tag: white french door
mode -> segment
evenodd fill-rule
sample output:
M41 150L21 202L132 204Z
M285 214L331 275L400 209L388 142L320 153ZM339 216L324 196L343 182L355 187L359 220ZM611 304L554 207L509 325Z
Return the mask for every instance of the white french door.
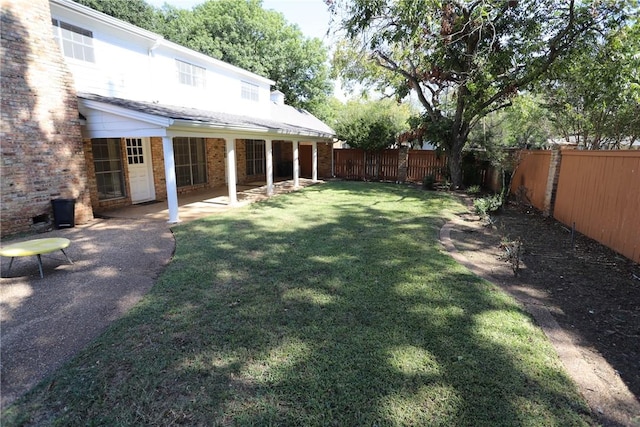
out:
M148 138L126 138L126 146L129 181L132 203L140 203L155 199L155 190L153 182L150 142Z

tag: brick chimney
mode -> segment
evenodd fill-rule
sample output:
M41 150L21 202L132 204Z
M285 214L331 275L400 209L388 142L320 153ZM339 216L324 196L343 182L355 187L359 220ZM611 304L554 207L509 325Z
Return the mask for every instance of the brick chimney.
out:
M285 97L283 92L276 90L271 92L270 96L270 100L277 105L285 105Z
M53 37L49 0L1 0L1 50L2 58L1 81L1 100L0 157L1 173L0 202L0 234L5 235L45 228L53 220L51 199L72 198L76 200L75 218L78 223L86 222L93 217L91 206L76 95L72 77L59 48Z

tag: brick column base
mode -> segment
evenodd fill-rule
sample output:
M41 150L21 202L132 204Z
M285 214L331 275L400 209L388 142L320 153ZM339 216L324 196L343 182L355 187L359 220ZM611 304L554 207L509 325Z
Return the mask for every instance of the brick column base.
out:
M561 157L561 151L557 149L552 151L546 188L544 203L543 215L546 217L553 216L553 212L555 201L556 193L560 171Z

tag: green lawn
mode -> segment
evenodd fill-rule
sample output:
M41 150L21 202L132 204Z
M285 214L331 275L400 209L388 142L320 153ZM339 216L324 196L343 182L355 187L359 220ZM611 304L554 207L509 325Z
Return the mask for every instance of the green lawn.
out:
M438 245L438 229L461 205L444 193L427 192L396 185L340 182L318 185L224 214L175 227L177 246L175 257L154 288L137 307L63 369L3 414L2 426L15 425L27 420L39 425L122 425L425 426L543 426L592 425L588 410L540 329L510 297L455 263Z

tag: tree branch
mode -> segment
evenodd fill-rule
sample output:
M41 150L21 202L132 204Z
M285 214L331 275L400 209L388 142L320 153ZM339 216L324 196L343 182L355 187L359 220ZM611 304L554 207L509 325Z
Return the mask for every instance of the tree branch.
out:
M470 120L470 124L470 128L476 127L475 126L481 118L487 115L513 105L511 101L504 103L497 106L489 110L484 114L477 114Z
M437 115L433 107L424 94L420 81L415 74L410 73L403 69L389 57L380 51L376 51L374 52L377 57L377 61L380 66L388 70L398 73L408 80L410 84L415 90L419 100L426 110L430 117L435 120Z
M557 34L553 37L549 43L549 50L547 56L542 61L541 66L520 79L514 79L511 84L506 84L504 87L478 107L478 111L483 111L492 104L503 98L508 94L532 82L546 72L555 61L566 49L571 43L575 39L576 35L574 35L568 40L561 44L561 40L568 35L575 25L575 0L570 0L569 9L569 19L567 25Z

